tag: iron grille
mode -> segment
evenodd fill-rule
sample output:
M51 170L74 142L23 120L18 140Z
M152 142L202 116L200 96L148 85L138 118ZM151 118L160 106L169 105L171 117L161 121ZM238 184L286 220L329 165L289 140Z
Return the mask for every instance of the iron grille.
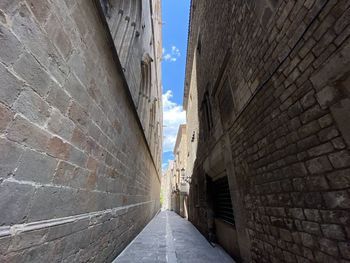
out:
M214 202L214 209L215 217L221 219L226 222L231 224L235 224L234 217L234 212L232 206L231 198L230 193L228 181L227 177L223 177L213 182L213 186Z

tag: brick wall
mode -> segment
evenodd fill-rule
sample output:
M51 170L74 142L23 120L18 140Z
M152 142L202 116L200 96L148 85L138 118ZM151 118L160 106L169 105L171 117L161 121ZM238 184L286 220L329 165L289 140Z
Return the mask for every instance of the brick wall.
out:
M205 186L196 192L195 183L205 181L201 166L215 144L227 137L229 144L223 143L223 148L229 147L230 156L226 157L226 168L230 181L231 194L236 216L245 215L244 222L238 222L235 227L247 234L249 242L240 243L241 252L247 248L253 262L349 262L350 218L349 174L350 160L349 122L350 118L349 104L350 26L348 1L262 1L258 3L242 1L222 1L221 5L213 1L193 1L187 75L191 70L192 65L196 64L199 103L207 86L212 95L213 111L219 121L214 125L213 138L199 142L196 166L193 176L192 199L197 195L205 197ZM220 108L220 94L226 86L231 90L233 108L229 117L225 116ZM193 211L192 219L202 230L206 231L205 216L206 202ZM196 48L198 35L201 39L201 57L192 62Z
M153 160L131 99L128 95L122 75L112 58L112 52L106 38L106 29L102 25L93 1L15 1L0 2L0 212L0 262L107 262L112 260L144 226L159 208L159 197L160 179L157 172L160 168Z

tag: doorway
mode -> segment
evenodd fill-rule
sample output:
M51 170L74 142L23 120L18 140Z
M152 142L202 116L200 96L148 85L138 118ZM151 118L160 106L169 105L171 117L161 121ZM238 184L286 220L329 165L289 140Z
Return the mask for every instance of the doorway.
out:
M232 205L230 190L228 180L226 172L225 175L215 180L209 177L207 178L208 188L208 200L210 200L208 204L211 208L213 212L213 224L214 222L213 232L214 240L221 246L235 259L239 261L240 257L240 253L237 236L237 233L235 225L234 211Z

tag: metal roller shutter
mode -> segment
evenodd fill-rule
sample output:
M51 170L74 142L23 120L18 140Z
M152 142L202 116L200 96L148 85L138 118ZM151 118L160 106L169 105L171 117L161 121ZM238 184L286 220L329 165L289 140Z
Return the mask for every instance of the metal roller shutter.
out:
M228 181L227 177L223 177L213 182L214 205L214 209L215 217L221 219L226 222L231 224L235 224L234 219L234 214L232 206L230 193Z

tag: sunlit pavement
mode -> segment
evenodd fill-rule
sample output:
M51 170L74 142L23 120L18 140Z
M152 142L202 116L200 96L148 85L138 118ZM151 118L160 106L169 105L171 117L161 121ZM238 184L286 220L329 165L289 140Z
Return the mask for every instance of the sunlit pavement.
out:
M211 262L230 263L234 262L230 256L222 249L219 246L213 247L208 242L192 224L175 213L168 211L163 211L158 214L128 246L114 261L114 263L131 263L140 262L144 263L167 262L173 263L176 262L196 262L200 263Z

